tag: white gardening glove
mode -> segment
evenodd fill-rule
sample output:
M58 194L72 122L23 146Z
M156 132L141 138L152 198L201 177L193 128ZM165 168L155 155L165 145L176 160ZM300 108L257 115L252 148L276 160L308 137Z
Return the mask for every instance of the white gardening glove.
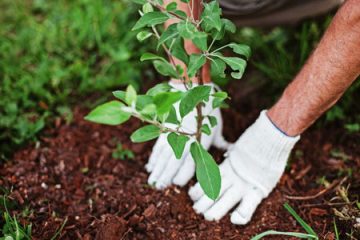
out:
M288 157L293 147L300 137L291 137L287 136L278 129L274 125L267 116L266 111L262 111L259 117L254 124L247 129L228 152L224 161L220 166L220 171L222 179L220 195L216 201L211 200L206 196L198 183L188 191L190 196L195 203L193 207L196 212L204 215L206 220L219 220L230 210L237 204L240 203L236 209L231 213L231 222L234 224L245 224L249 222L252 216L262 199L266 198L276 185L284 171Z
M195 171L195 164L189 150L191 141L188 141L186 145L181 159L176 159L176 158L167 140L167 134L161 134L155 144L151 155L148 162L145 167L148 172L151 173L148 179L148 183L155 186L158 189L163 189L172 184L173 183L180 186L184 186L194 175ZM202 134L201 142L206 150L212 145L218 148L227 149L230 144L223 139L222 132L223 122L219 108L215 109L212 108L212 100L211 96L209 100L202 109L203 115L211 115L217 118L217 125L211 129L211 135ZM196 111L195 109L184 118L181 125L181 130L191 133L195 133L197 124L196 121ZM179 91L185 91L185 86L181 83L170 82L170 85L175 89ZM175 106L178 117L180 116L179 111L179 102ZM167 127L175 129L177 125L171 124L166 124ZM212 86L212 90L214 93L214 84L211 83L206 85ZM206 118L203 123L208 123L208 119Z

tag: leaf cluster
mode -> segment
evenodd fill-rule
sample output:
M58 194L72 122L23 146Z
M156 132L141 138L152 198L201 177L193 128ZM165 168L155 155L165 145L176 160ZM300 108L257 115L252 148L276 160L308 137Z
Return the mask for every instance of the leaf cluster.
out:
M204 104L211 99L213 108L218 108L228 97L226 92L219 91L212 94L210 86L202 85L196 86L185 92L175 90L167 83L160 83L147 91L146 94L137 94L134 88L130 84L125 91L119 90L113 92L114 97L118 99L110 101L98 106L87 115L85 119L93 122L110 125L116 125L124 123L132 116L148 124L134 131L130 137L132 141L138 143L148 141L157 138L161 134L167 134L167 140L172 149L177 159L181 159L187 142L191 143L190 151L196 163L197 167L196 171L198 179L207 192L209 197L216 198L220 190L220 174L216 164L211 156L196 139L196 132L190 132L182 130L182 123L184 118L195 109L198 104ZM204 116L209 119L210 125L206 124L202 124L202 130L204 134L211 135L211 129L217 125L215 116ZM178 115L174 105L177 105L179 114Z
M214 49L213 45L217 41L222 39L227 31L234 33L236 29L235 25L228 19L221 18L222 11L217 1L211 1L202 5L204 9L199 20L195 20L193 16L187 16L184 11L178 10L175 2L168 4L166 8L162 7L161 2L149 0L145 2L136 0L136 3L144 4L140 12L141 16L133 28L133 30L141 30L137 35L138 41L143 41L151 37L157 38L158 42L157 47L164 47L170 58L169 61L163 58L153 54L145 53L140 60L152 60L154 67L160 74L178 79L183 78L184 69L171 63L171 57L175 57L183 62L187 68L187 74L190 78L196 76L199 70L206 62L210 62L213 75L221 77L226 77L225 71L226 67L230 68L232 77L236 79L240 79L245 71L246 61L251 55L250 49L247 45L235 43L230 43L218 48ZM184 49L183 44L184 40L190 40L202 53L194 53L189 55ZM157 26L163 23L170 19L175 19L178 21L170 25L160 34L156 29ZM224 56L220 51L226 48L233 51L236 56ZM193 10L188 2L189 10Z

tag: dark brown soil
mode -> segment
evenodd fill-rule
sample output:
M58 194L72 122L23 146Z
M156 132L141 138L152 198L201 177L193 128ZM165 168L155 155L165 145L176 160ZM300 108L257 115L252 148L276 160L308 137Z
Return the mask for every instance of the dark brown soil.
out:
M324 129L314 128L305 133L293 153L287 170L277 187L267 199L258 208L250 224L243 226L236 226L231 224L228 216L218 222L207 222L193 211L192 203L187 194L188 187L194 184L194 180L184 188L171 187L163 191L157 191L146 184L148 175L143 168L149 156L153 143L134 144L129 141L129 134L141 124L133 119L123 126L111 127L94 124L84 121L83 117L87 110L74 108L74 122L68 125L63 121L56 121L53 128L46 131L37 144L29 146L15 154L14 159L0 166L0 185L13 189L11 197L17 201L20 210L28 206L32 211L29 217L22 219L23 222L29 221L33 223L33 239L50 239L67 218L67 221L61 233L61 239L231 239L249 239L253 236L266 230L295 231L305 232L283 207L284 202L289 202L304 220L312 226L322 239L335 239L333 224L335 218L342 237L339 239L347 239L345 232L354 231L352 240L360 237L355 218L360 216L353 204L345 204L344 198L338 197L339 185L319 196L309 200L289 200L286 196L313 196L325 189L317 181L324 176L329 183L343 179L352 168L352 176L344 180L340 186L349 187L348 194L350 201L357 200L360 192L360 135L348 135L340 126L332 125ZM246 105L242 110L240 105L224 111L225 135L228 140L234 141L256 117L261 106L256 106L250 110ZM118 142L135 153L135 159L120 160L112 158L112 153ZM222 152L211 149L217 161L222 162ZM335 209L342 214L348 214L350 218L346 220L341 219L334 214ZM276 236L268 239L286 239ZM233 102L241 101L234 97Z

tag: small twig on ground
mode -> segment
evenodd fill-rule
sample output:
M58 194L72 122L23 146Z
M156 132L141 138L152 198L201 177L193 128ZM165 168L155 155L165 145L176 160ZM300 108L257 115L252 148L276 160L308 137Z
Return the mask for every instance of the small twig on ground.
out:
M332 190L336 187L343 184L347 179L347 177L344 177L344 178L340 180L336 180L334 181L326 188L317 193L317 194L309 196L293 196L285 195L285 198L292 200L310 200L315 199L325 194L331 190Z
M308 208L317 207L331 207L347 205L351 205L356 203L356 201L354 201L349 203L343 202L338 202L334 203L328 202L321 203L309 204L299 205L302 207Z
M131 226L130 228L127 228L129 229L125 232L121 238L121 240L125 239L125 238L132 230Z
M313 165L308 165L308 166L299 172L297 176L296 174L295 180L297 180L301 179L311 170L312 166Z

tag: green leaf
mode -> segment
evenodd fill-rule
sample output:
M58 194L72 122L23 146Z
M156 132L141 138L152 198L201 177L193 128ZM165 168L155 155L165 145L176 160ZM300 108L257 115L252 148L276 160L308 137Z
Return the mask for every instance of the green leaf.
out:
M147 105L153 103L153 99L152 96L148 95L137 95L136 105L136 109L140 110L146 106ZM118 91L114 91L113 94L114 96L124 102L126 102L125 97L126 99L126 92L121 90L116 90Z
M255 236L250 239L253 240L259 240L266 236L273 235L279 235L295 237L302 239L318 239L317 237L310 234L301 233L293 232L282 232L273 230L269 230L269 231L264 232Z
M123 101L124 102L125 102L125 98L126 92L121 90L117 90L112 92L113 96Z
M158 137L159 136L161 132L159 127L152 125L147 125L145 126L140 128L135 131L130 137L131 141L135 143L143 142L151 140Z
M172 12L183 18L184 19L186 19L188 17L186 13L183 11L179 10L176 10Z
M167 112L161 115L157 115L157 120L162 123L165 123L169 115L169 112Z
M152 103L147 105L140 111L141 114L148 115L154 115L156 112L157 111L156 106L156 105Z
M189 0L181 0L181 2L188 3L191 1Z
M236 27L234 23L227 19L223 19L225 18L221 19L223 26L225 30L231 32L231 33L235 33L236 29Z
M147 3L145 3L142 7L143 13L147 14L145 13L147 13L155 11L154 10L152 6L148 1Z
M205 51L206 51L208 47L207 44L207 35L202 35L204 36L197 37L192 40L193 42L200 50Z
M210 33L213 38L213 39L217 40L221 40L224 37L225 33L225 29L223 26L220 31L216 30L215 28L210 31Z
M218 58L216 58L211 60L211 76L215 78L224 78L226 77L225 73L226 65L224 61Z
M146 53L142 54L142 55L140 59L140 61L151 60L160 60L166 62L166 60L162 57L159 56L152 53Z
M140 18L132 29L133 31L136 30L140 29L146 26L152 26L163 23L169 19L169 16L166 14L162 12L158 12L152 12L146 13Z
M205 134L209 136L211 135L211 130L208 124L205 124L201 126L201 132L203 132Z
M221 10L217 1L212 1L212 2L204 4L204 8L201 18L203 21L202 25L206 32L207 32L214 28L218 31L220 31L222 27L222 24L220 16L221 16Z
M308 233L312 235L317 237L317 235L313 229L302 219L288 203L285 203L284 206L287 211L293 216L306 231Z
M206 33L202 32L199 32L197 29L191 22L187 21L183 21L177 24L177 29L181 37L185 38L186 39L202 38L206 37Z
M156 106L158 115L161 115L166 113L169 112L173 104L180 100L182 97L183 93L181 92L162 92L164 93L160 93L154 96L154 103Z
M171 53L173 56L179 59L187 65L189 60L188 57L188 56L184 48L184 44L181 38L179 36L172 44Z
M204 55L200 54L191 54L188 66L188 72L187 72L189 77L191 77L195 76L197 72L206 62L206 57Z
M184 71L184 69L181 65L177 64L179 65L176 65L177 72L180 76L183 75Z
M153 35L151 32L146 31L143 31L139 32L136 36L136 38L139 39L137 40L141 42L150 37Z
M166 92L170 91L171 87L167 82L166 83L162 83L158 84L151 88L146 92L147 95L154 96L159 93Z
M226 99L228 96L228 94L226 92L222 91L218 91L214 93L213 92L212 96L218 98Z
M172 123L177 125L180 124L179 120L177 118L177 114L174 106L171 106L168 116L166 120L167 123Z
M195 26L187 21L185 21L177 24L177 29L181 37L185 38L186 39L192 39L194 34L197 32L198 32Z
M217 118L213 116L207 116L210 124L212 126L210 127L215 127L217 124Z
M221 187L221 178L219 168L214 160L210 154L204 149L202 145L197 142L193 142L191 145L190 150L192 156L196 164L196 176L198 181L204 192L210 199L215 200L219 195Z
M137 98L136 105L136 109L139 110L143 109L145 106L150 104L153 103L153 99L152 96L144 95L138 95Z
M228 46L233 49L234 52L243 56L248 60L251 54L251 50L249 46L244 44L242 44L230 43Z
M226 64L228 64L234 72L231 73L231 76L236 79L240 79L242 76L245 70L246 66L246 61L240 58L236 57L221 57L222 60L226 62Z
M169 76L178 79L179 77L176 71L172 65L170 63L158 60L153 61L153 63L156 70L161 74L165 76Z
M189 139L189 137L171 132L173 133L169 133L167 137L168 142L170 145L177 159L181 159L186 143Z
M93 110L86 116L85 115L85 120L98 123L110 125L118 125L126 121L130 118L131 114L123 111L121 109L124 105L124 104L118 101L114 100L103 104L98 106Z
M134 103L136 103L137 95L137 94L133 86L132 85L128 85L127 90L126 88L125 101L126 103L131 106Z
M212 96L214 97L213 101L212 106L214 109L221 106L224 100L228 98L228 94L227 93L222 91L219 91L215 93Z
M176 2L172 2L170 3L166 6L166 10L171 12L172 11L176 10L177 8L177 3Z
M211 89L211 87L209 86L200 85L200 86L195 87L187 91L181 101L179 106L180 116L183 117L185 116L193 110L196 106L198 104L203 101L208 101Z
M177 30L177 23L173 24L171 24L163 33L160 38L158 42L158 47L162 44L166 43L166 42L175 38L179 35L178 31Z

